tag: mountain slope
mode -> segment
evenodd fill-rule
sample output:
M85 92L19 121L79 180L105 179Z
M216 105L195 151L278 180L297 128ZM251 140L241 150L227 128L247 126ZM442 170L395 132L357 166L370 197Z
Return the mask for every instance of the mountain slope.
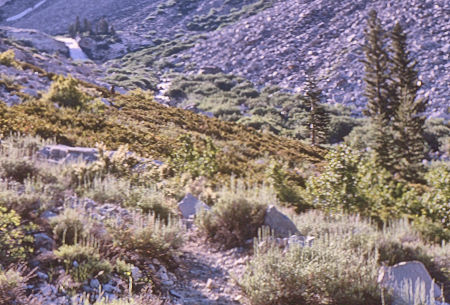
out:
M197 42L195 46L183 53L189 58L185 65L195 65L197 70L203 66L214 65L229 73L241 75L260 85L274 84L289 88L303 87L306 71L311 70L323 79L322 86L329 102L352 104L360 107L364 105L362 77L363 72L361 44L364 40L364 30L366 26L366 16L370 9L376 9L388 30L397 21L403 25L409 35L409 42L412 53L419 63L418 67L425 91L429 92L432 104L431 112L443 113L449 99L450 65L449 59L450 27L449 2L443 0L425 1L369 1L365 0L345 1L313 0L315 1L283 1L255 16L250 17L220 31L209 34L207 39Z

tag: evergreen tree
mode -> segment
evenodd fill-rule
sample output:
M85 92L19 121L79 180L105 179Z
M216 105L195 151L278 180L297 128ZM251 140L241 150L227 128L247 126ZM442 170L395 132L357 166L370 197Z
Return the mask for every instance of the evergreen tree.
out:
M426 109L428 100L423 98L418 98L417 93L420 87L418 79L418 74L415 68L416 62L412 61L409 53L407 49L407 38L400 24L397 23L394 28L391 34L391 42L392 64L391 68L392 86L392 99L397 106L393 119L393 129L395 138L395 156L397 160L395 166L399 174L403 177L410 180L418 180L421 169L421 162L425 157L425 147L424 132L425 116L422 115Z
M329 129L330 117L328 113L320 102L322 96L322 92L317 86L316 81L312 77L308 77L307 84L306 100L310 109L309 118L309 124L311 140L311 144L313 145L326 143L328 139L329 133Z
M77 16L76 19L75 23L74 28L75 33L77 34L81 32L81 25L79 16Z
M395 107L392 102L390 92L392 91L389 80L389 57L386 51L386 35L381 26L381 22L378 17L376 11L372 10L369 14L368 25L365 31L366 38L366 42L363 47L365 55L365 59L363 62L365 66L365 76L364 80L366 84L365 91L365 95L367 99L367 108L366 113L370 116L374 137L372 141L369 145L376 153L378 163L385 168L392 168L393 162L393 157L390 152L393 142L393 136L389 127L392 115L395 110Z
M90 34L92 31L92 27L90 22L85 18L83 20L83 29L82 33L83 32Z
M109 32L109 26L106 20L107 19L101 18L99 22L98 23L98 34L108 34Z
M70 25L68 31L69 31L69 35L74 38L76 35L75 25L71 24L73 25Z

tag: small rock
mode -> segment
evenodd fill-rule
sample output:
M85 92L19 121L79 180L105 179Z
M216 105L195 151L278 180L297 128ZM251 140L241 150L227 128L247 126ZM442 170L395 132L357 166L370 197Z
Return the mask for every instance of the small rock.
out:
M182 299L183 297L181 294L174 290L169 290L169 293L174 296L178 298Z
M55 241L46 234L44 233L38 233L33 235L35 240L34 243L35 243L35 247L39 249L39 248L43 248L47 250L51 250L53 249L55 245Z
M38 272L35 274L39 277L38 278L44 281L47 281L49 277L48 276L48 275L44 273L39 271L40 272Z
M49 219L57 216L57 214L51 211L47 210L48 211L44 211L41 215L41 218L47 219L48 220Z
M214 284L212 279L210 277L207 281L206 285L205 287L210 290L212 290L214 288Z
M138 267L134 266L131 269L132 277L134 281L137 281L141 279L142 277L142 273L140 269Z
M91 279L90 283L90 287L92 287L94 289L98 289L100 285L100 283L98 279Z
M115 291L115 287L109 284L104 284L102 288L104 292L109 293L113 293Z

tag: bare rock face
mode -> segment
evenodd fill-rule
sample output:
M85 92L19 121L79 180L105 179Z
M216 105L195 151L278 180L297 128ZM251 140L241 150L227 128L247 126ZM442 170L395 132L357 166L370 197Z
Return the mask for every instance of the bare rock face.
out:
M35 30L27 29L22 29L7 27L0 27L0 32L3 36L15 41L23 45L28 47L32 47L39 51L51 54L58 53L63 55L67 57L69 56L69 50L64 43L60 42L56 40L52 37L44 33Z
M203 210L210 210L210 207L203 202L192 195L192 194L188 193L183 199L183 200L178 203L178 207L181 213L183 218L187 219L191 217L196 215L198 213Z
M432 304L432 300L441 297L441 289L433 280L423 264L418 261L411 261L409 262L402 262L391 267L382 267L379 272L378 282L383 287L392 291L394 299L393 304L398 305L402 304L411 305L415 304L414 300L418 298L421 300L421 304Z
M266 212L264 224L272 229L275 235L282 238L288 238L294 235L300 235L300 233L295 225L289 217L277 210L275 206L269 206Z

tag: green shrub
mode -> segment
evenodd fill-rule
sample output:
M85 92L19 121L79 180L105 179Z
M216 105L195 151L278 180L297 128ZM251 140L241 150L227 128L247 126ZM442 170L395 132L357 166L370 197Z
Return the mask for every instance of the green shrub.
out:
M283 250L274 245L266 249L259 249L256 245L254 258L248 264L246 272L242 278L240 284L244 292L249 298L252 304L264 305L327 304L359 304L363 305L380 304L380 294L376 282L378 270L376 252L370 252L356 251L348 246L350 236L326 235L316 239L311 247L290 246L287 250ZM265 243L271 243L269 238Z
M51 85L47 94L45 98L52 102L58 103L60 106L72 108L81 108L85 106L87 101L87 96L78 88L79 84L77 80L70 75L67 78L61 75L56 77L54 81Z
M126 194L126 198L123 203L125 206L138 208L143 214L147 214L151 213L154 214L162 220L167 221L171 218L174 218L176 215L176 206L174 202L167 198L162 190L158 190L155 186L147 187L137 186L128 190Z
M0 206L0 263L6 265L23 260L30 254L33 252L33 244L34 240L32 236L27 234L27 227L23 225L21 217L13 210L8 210L2 206Z
M204 146L201 148L195 145L190 135L183 135L177 140L181 143L181 147L170 156L169 162L178 173L190 172L193 177L203 176L212 177L218 170L218 163L217 159L218 155L218 150L210 137L202 141Z
M246 241L256 236L258 229L263 225L265 213L268 204L276 202L275 196L266 188L261 189L253 188L246 188L242 182L236 183L232 182L231 187L224 187L218 194L219 198L210 211L206 211L202 213L197 217L196 222L199 228L209 239L222 245L228 248L244 245Z
M76 282L81 282L96 277L103 281L107 281L113 269L112 265L107 260L101 259L100 255L96 247L88 244L76 244L72 245L63 245L53 252L58 259L62 260L66 267L66 269Z
M278 162L272 161L270 165L267 170L268 179L271 184L276 192L278 199L282 202L288 203L296 207L298 211L303 211L310 207L303 199L301 196L301 188L288 179L288 175L286 167L279 164Z

